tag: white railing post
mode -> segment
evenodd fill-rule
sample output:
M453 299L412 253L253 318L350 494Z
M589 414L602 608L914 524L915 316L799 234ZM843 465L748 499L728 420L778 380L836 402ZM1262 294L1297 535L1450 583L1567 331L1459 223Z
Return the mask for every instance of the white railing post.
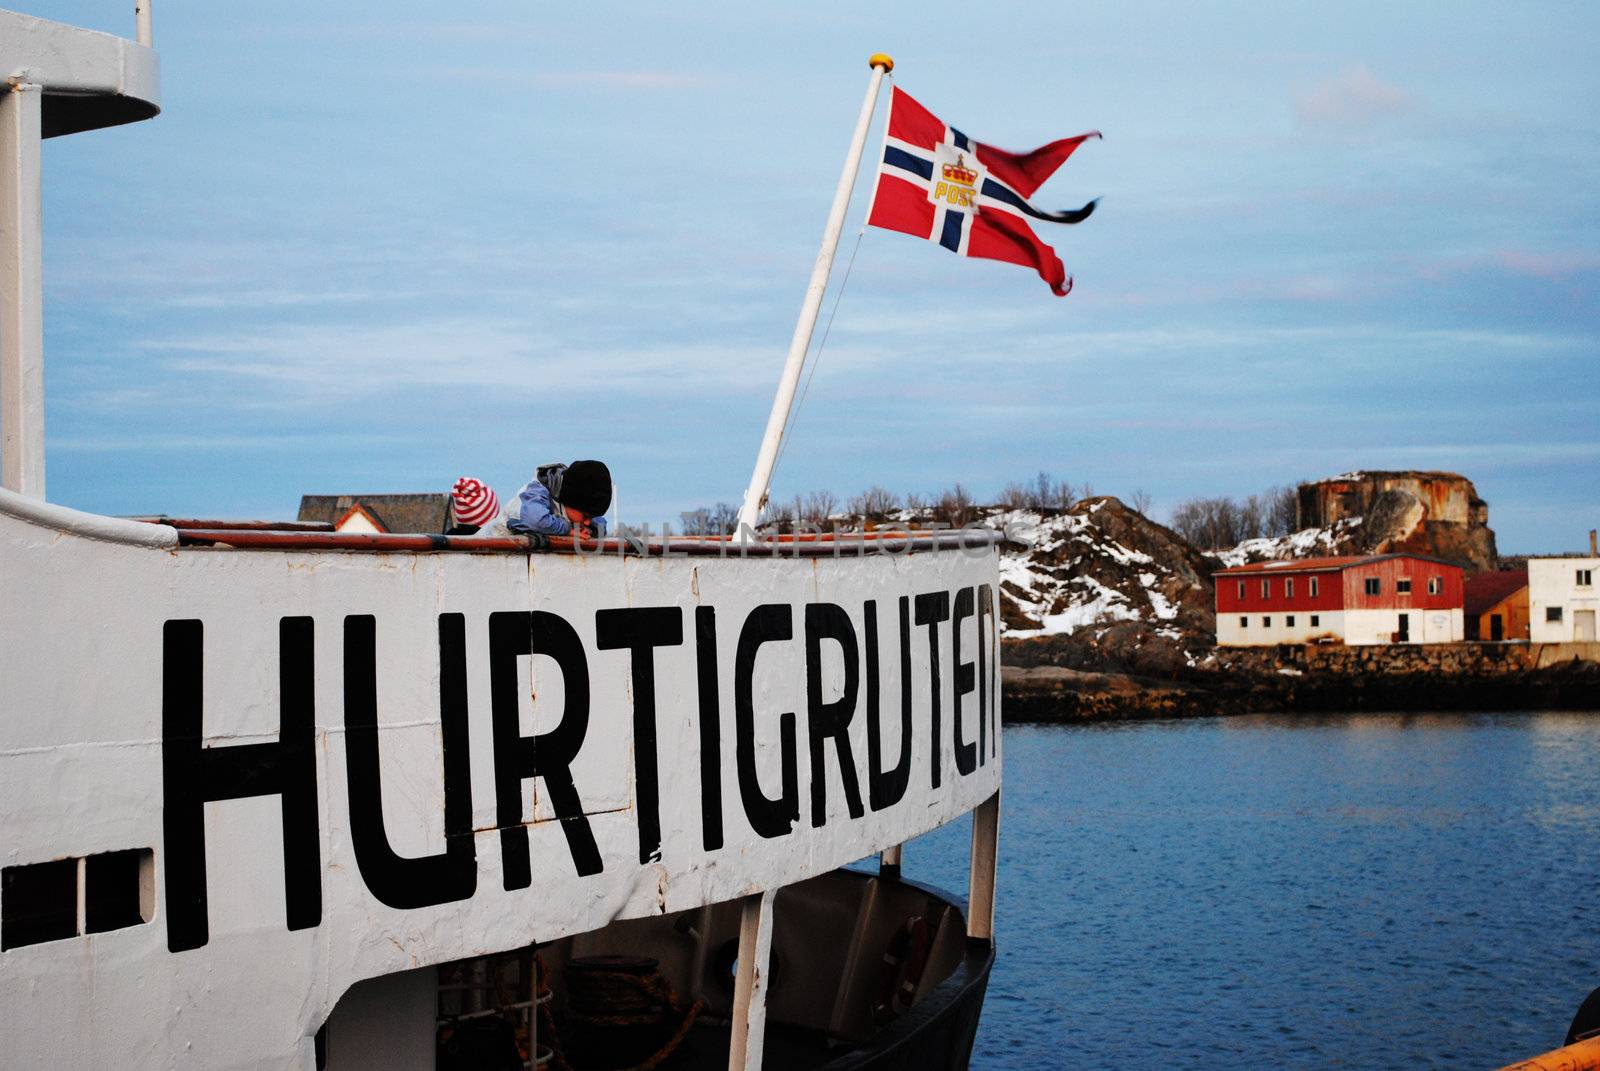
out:
M762 1065L772 929L774 891L746 896L742 902L728 1067L730 1071L759 1071Z
M152 46L151 0L135 0L135 7L137 31L137 40L139 44L148 48Z
M45 497L44 437L41 157L41 86L22 81L0 85L0 486L38 500Z
M1000 806L1000 791L996 793L974 810L969 885L968 937L992 942L994 934L995 895L997 873Z

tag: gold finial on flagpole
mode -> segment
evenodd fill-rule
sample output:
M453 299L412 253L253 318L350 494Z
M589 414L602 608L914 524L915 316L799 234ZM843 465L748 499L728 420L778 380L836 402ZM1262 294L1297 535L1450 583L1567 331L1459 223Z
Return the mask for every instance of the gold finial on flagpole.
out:
M894 71L894 61L889 55L882 53L875 53L869 59L869 68L883 68L886 73Z

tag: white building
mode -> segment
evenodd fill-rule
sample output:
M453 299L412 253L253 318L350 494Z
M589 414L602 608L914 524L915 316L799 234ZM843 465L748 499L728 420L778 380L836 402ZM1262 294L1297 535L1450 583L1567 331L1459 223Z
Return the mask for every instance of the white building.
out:
M1600 576L1600 557L1533 558L1528 561L1530 616L1530 640L1536 643L1567 642L1594 642L1597 638L1597 616L1600 612L1600 587L1595 582Z

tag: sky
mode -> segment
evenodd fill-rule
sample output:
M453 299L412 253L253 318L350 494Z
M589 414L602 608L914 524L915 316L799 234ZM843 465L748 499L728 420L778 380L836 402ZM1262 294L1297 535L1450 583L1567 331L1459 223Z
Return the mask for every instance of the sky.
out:
M880 103L824 310L824 324L855 258L773 486L774 499L825 488L844 498L873 484L926 495L959 482L981 500L1042 470L1107 495L1149 494L1158 520L1189 496L1245 494L1359 468L1448 468L1474 479L1505 553L1576 551L1600 520L1600 67L1592 56L1600 8L1588 3L1162 3L809 5L280 2L268 5L159 0L153 10L164 110L155 121L48 141L44 158L48 495L53 501L101 513L290 518L304 493L439 491L468 473L511 495L541 462L596 456L613 468L622 520L658 525L685 510L743 495L876 50L895 57L894 83L974 138L1014 150L1100 129L1034 198L1045 209L1103 200L1080 226L1036 224L1077 282L1060 300L1029 269L965 258L895 232L861 230L888 94ZM8 0L24 12L132 36L132 5L105 0Z

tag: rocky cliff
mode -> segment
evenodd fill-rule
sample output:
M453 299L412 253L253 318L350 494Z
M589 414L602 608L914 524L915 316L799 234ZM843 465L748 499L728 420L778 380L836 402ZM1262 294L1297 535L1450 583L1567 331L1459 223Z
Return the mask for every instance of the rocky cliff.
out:
M1478 570L1495 561L1493 532L1487 527L1487 508L1468 479L1452 473L1385 472L1349 474L1300 487L1301 518L1318 522L1288 536L1251 540L1214 555L1199 551L1171 529L1153 521L1112 496L1087 498L1065 509L1018 510L989 507L974 510L975 523L1006 531L1013 541L1002 551L999 605L1008 666L1018 670L1050 668L1057 686L1089 691L1105 685L1104 674L1129 678L1110 690L1121 696L1162 686L1173 712L1207 700L1208 687L1189 687L1241 669L1214 647L1214 570L1253 561L1403 550L1452 560ZM938 520L932 511L902 511L886 519L917 527Z
M1381 553L1403 551L1440 558L1460 564L1472 573L1494 570L1498 564L1494 534L1488 526L1488 506L1469 479L1457 473L1407 470L1354 472L1300 485L1297 498L1297 520L1299 529L1329 533L1330 553Z
M1005 635L1021 643L1011 644L1007 652L1026 652L1025 658L1081 668L1125 671L1137 668L1160 674L1195 665L1212 649L1214 622L1211 571L1218 566L1170 529L1152 521L1113 497L1094 497L1061 511L988 511L983 523L1006 530L1017 544L1002 554L1000 604Z

